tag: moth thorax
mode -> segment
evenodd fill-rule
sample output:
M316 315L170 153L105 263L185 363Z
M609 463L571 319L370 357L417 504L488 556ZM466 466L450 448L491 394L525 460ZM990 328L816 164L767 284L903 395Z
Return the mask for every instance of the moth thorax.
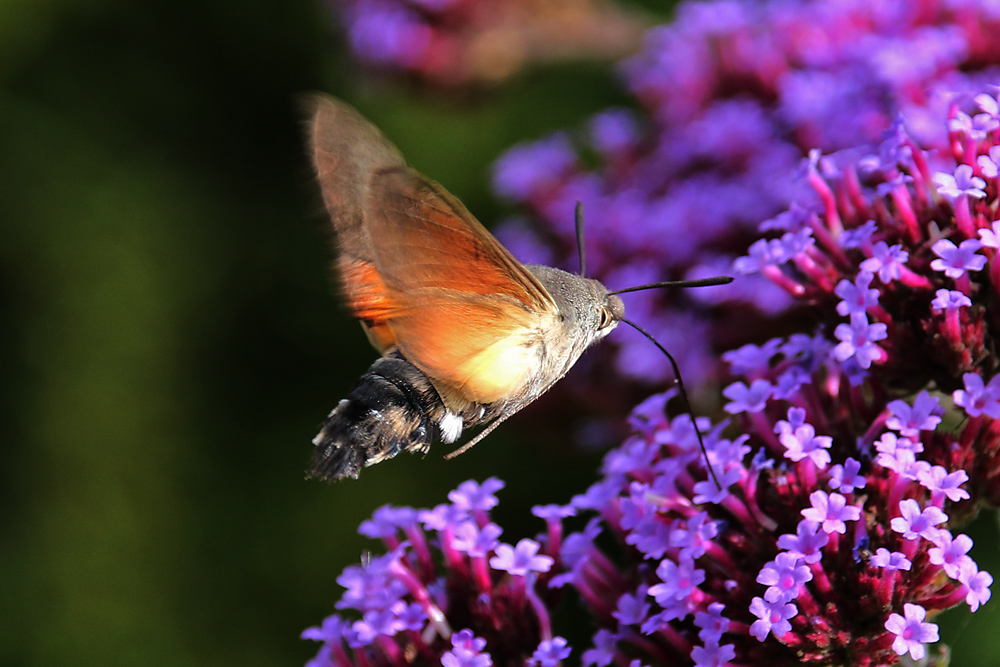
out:
M624 304L617 295L610 295L606 287L598 281L546 266L533 265L528 267L550 293L558 307L565 333L573 338L573 346L581 346L580 352L596 340L610 333L624 315Z

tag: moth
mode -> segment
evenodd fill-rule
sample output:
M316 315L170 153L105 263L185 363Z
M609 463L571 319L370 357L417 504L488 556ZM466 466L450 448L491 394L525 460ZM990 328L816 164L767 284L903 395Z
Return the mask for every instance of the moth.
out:
M310 476L327 480L358 476L360 470L405 452L425 453L435 440L455 444L467 429L483 426L483 430L449 457L465 451L560 380L589 346L608 335L624 318L624 305L618 293L648 286L612 292L598 281L547 266L520 264L451 193L408 166L400 152L378 129L347 104L327 96L315 96L309 130L312 155L326 208L332 221L338 248L336 266L346 305L381 355L333 410L315 440Z

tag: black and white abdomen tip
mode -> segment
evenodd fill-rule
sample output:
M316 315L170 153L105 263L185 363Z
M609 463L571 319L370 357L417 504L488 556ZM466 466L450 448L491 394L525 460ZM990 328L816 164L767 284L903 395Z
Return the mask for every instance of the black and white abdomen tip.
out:
M402 451L427 452L437 432L445 442L453 442L462 434L463 424L461 416L446 410L440 397L428 379L421 371L396 353L377 360L359 380L349 394L329 415L322 429L313 441L315 446L310 476L332 481L346 477L357 477L360 469L393 457Z

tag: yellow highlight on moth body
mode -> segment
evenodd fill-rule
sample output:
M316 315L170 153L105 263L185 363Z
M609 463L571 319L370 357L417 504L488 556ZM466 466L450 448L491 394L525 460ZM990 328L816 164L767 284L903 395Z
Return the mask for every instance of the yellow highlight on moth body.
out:
M466 379L461 387L462 393L478 403L491 403L509 396L524 388L531 376L538 372L540 365L541 342L539 332L530 328L512 334L503 338L461 364L458 376Z

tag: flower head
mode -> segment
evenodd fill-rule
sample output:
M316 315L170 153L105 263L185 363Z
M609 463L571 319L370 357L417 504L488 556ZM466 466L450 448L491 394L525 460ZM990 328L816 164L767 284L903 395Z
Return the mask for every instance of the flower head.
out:
M526 663L551 667L570 653L565 639L553 636L546 601L552 596L549 581L554 558L544 552L549 542L521 539L515 547L497 541L502 529L489 520L489 511L498 503L494 493L503 487L502 481L492 478L481 484L469 480L447 496L453 501L432 511L387 506L377 509L371 520L363 522L363 532L381 539L390 550L386 554L366 557L360 565L347 567L336 581L346 589L336 607L340 612L304 632L302 637L324 643L310 667L359 664L374 666L396 664L392 656L410 651L448 667L489 667L494 664ZM572 548L567 540L561 547L567 556ZM543 513L564 516L566 512L547 511Z

